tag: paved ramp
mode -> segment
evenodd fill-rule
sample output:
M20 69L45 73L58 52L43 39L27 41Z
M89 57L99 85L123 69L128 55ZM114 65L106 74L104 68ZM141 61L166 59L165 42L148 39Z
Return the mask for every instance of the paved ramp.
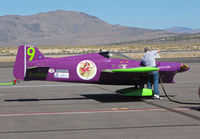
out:
M88 84L33 81L22 82L14 86L0 86L0 138L17 139L42 139L46 138L51 139L75 139L79 138L83 139L94 138L112 138L119 139L146 138L160 139L179 138L184 139L193 138L195 139L200 137L200 99L198 98L197 91L200 84L200 73L199 75L200 63L194 61L191 63L187 63L191 66L191 70L184 73L177 74L175 77L176 84L164 84L166 90L172 99L178 100L183 103L176 103L170 102L165 96L160 86L160 90L163 100L154 100L150 98L132 98L121 96L115 93L116 90L131 86L120 86L102 85ZM13 79L11 67L5 67L0 69L0 82L7 82Z

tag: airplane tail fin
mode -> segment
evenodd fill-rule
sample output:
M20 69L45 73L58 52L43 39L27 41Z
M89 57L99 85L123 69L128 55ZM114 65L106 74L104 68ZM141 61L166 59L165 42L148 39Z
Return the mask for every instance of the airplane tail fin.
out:
M14 77L17 79L24 80L26 73L27 67L27 63L31 63L33 61L40 60L44 59L44 55L39 51L37 47L24 45L22 45L18 47L18 50L14 66L13 73Z

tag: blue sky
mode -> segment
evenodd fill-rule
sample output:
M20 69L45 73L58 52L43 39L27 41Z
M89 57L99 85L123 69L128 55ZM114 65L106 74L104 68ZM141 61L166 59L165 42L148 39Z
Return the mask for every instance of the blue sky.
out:
M47 12L57 10L64 10L84 12L91 15L95 16L111 24L119 24L125 26L137 27L146 28L159 29L168 28L174 26L178 26L189 27L195 29L200 28L200 0L0 0L0 16L8 15L12 14L13 15L27 15L36 14L40 12Z

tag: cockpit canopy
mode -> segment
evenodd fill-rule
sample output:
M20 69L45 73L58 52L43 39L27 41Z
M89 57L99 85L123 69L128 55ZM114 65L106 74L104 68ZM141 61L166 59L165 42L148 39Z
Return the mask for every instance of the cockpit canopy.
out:
M129 60L133 60L133 59L122 54L121 53L113 52L105 51L107 52L99 52L99 54L106 58L117 59Z

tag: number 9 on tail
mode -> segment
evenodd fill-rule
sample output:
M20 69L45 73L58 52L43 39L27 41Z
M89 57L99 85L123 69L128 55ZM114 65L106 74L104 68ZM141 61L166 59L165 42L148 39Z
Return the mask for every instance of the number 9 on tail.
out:
M27 52L28 55L30 56L29 61L32 61L35 55L35 48L33 47L28 47Z

